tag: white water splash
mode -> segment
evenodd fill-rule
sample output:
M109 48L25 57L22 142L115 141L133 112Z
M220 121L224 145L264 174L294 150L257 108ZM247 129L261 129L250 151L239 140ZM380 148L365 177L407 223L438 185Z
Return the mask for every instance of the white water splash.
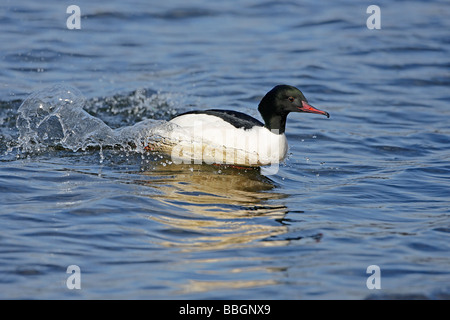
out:
M46 149L50 147L60 147L74 151L85 150L90 147L100 148L100 153L104 147L119 147L128 150L135 150L139 152L144 152L144 147L150 143L157 143L170 129L170 124L162 120L147 120L141 121L134 125L113 129L106 124L102 120L87 113L83 108L86 104L86 100L82 93L76 88L62 84L57 84L33 93L19 107L16 125L19 131L18 145L21 152L34 152Z

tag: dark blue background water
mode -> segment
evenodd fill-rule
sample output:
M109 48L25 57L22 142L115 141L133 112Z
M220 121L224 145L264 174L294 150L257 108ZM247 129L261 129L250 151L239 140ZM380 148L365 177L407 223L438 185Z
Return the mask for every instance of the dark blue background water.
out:
M110 1L106 2L78 1L82 17L80 30L68 30L66 7L73 3L57 1L3 1L0 5L0 204L0 298L42 298L251 299L280 299L449 298L450 170L450 6L448 1L331 1L327 3L315 1ZM256 107L261 97L276 84L285 83L299 87L312 104L331 113L330 120L316 115L292 114L288 120L289 156L276 175L208 166L174 165L160 156L96 148L76 152L58 147L24 153L16 129L17 108L29 94L59 82L76 87L89 99L84 109L116 129L147 119L168 120L172 114L192 109L231 108L259 117ZM381 9L381 30L368 30L366 7L376 3ZM78 265L81 270L81 290L69 290L66 285L68 265ZM368 290L366 268L377 264L381 271L381 289Z

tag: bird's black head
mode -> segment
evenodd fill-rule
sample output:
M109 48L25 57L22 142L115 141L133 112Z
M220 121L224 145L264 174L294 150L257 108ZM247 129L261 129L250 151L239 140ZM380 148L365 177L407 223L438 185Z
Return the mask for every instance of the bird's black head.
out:
M278 130L279 135L280 134L284 133L287 115L291 112L302 112L322 114L329 118L328 112L322 111L315 108L308 104L308 103L302 92L298 89L292 86L286 85L277 85L264 96L259 105L258 109L265 123L265 126L270 130Z

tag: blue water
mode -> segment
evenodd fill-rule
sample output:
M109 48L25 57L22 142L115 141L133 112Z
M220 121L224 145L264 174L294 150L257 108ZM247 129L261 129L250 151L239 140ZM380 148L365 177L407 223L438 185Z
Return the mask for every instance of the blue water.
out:
M328 1L165 1L77 1L82 17L79 31L66 28L68 2L1 1L0 7L0 298L7 299L356 299L450 299L450 148L450 5L448 1ZM85 99L82 109L114 130L154 120L167 121L173 114L194 109L227 108L242 111L259 118L256 107L262 96L276 84L285 83L299 87L312 105L331 113L330 119L310 114L290 114L287 125L289 155L276 174L206 165L176 165L163 155L104 145L86 146L81 136L71 145L30 143L31 132L20 135L19 107L31 93L44 93L57 83L78 89ZM368 30L366 8L373 3L381 8L381 30ZM81 289L69 289L66 284L68 265L79 265ZM379 266L381 289L368 289L368 266ZM55 127L49 126L47 134L56 135Z

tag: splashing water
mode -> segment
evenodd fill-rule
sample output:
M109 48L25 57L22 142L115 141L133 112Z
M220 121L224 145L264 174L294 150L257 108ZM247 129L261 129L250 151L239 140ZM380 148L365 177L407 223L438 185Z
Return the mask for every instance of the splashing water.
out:
M150 144L154 145L163 143L163 138L173 126L166 121L149 119L141 121L132 126L113 129L101 120L89 114L83 109L86 105L86 100L82 93L76 88L62 84L57 84L33 93L19 107L16 125L19 131L18 147L21 151L26 153L44 150L50 147L60 147L74 151L85 150L92 147L101 149L107 147L117 147L129 151L144 152L146 145Z
M72 150L84 149L89 146L96 146L106 144L110 144L115 141L113 130L109 127L101 120L90 115L82 109L86 102L86 100L82 94L77 89L59 84L48 88L35 92L26 99L19 108L17 122L16 124L20 134L19 141L22 147L26 151L31 151L41 147L55 146L59 145Z

